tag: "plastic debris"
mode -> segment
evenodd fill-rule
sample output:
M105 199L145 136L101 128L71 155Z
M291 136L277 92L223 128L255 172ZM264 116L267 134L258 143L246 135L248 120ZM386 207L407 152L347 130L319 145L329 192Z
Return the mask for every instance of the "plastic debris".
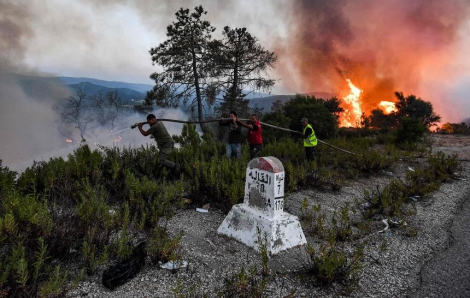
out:
M413 202L417 202L420 197L421 196L413 196L409 197Z
M363 203L359 205L360 209L365 210L370 208L371 206L372 205L368 202L364 202L366 203Z
M105 287L112 290L130 280L143 268L145 264L146 252L145 248L146 242L142 242L133 249L131 257L129 261L124 261L112 266L104 271L102 277L102 282Z
M191 204L192 202L192 200L187 198L184 198L183 200L184 204Z
M196 211L203 213L208 213L209 211L207 209L201 208L196 208Z
M160 265L161 268L170 270L174 270L182 268L185 268L188 264L188 262L183 260L184 261L170 261L166 263Z
M393 172L381 170L380 173L381 173L388 176L393 176L394 175Z
M415 170L413 168L409 167L408 166L408 170L414 172Z
M385 224L385 228L379 231L379 233L382 233L388 230L389 228L388 219L385 219L381 221Z
M203 204L202 208L208 210L210 209L210 204L209 203L204 205Z

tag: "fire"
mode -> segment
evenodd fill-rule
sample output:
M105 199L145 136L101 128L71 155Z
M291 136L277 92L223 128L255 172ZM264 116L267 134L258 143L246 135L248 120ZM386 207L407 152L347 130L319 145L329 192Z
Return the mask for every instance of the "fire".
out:
M350 79L346 79L347 82L350 89L350 93L343 98L347 106L352 110L344 108L345 112L343 114L341 118L341 126L346 127L355 127L359 125L361 119L362 111L360 99L360 96L363 91L361 90L352 83Z
M379 103L379 107L381 107L383 111L387 114L389 114L398 110L396 109L395 104L395 103L387 101L382 101Z

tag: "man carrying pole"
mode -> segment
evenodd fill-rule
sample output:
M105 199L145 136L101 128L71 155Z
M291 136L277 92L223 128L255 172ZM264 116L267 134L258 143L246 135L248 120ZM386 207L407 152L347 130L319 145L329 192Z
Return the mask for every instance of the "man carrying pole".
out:
M168 132L165 126L162 122L158 121L154 114L149 114L147 117L147 122L142 122L137 124L139 130L143 136L147 136L152 134L157 144L159 150L160 156L160 161L162 165L172 170L173 176L179 176L181 167L180 165L174 162L167 159L167 155L173 150L174 146L174 141ZM149 124L150 126L149 130L145 130L141 127L145 124Z
M261 124L256 114L252 114L250 120L246 123L240 122L242 121L238 121L236 122L245 127L249 129L247 137L249 145L251 159L257 158L258 157L258 153L262 150L262 142L263 144L262 135L262 131Z

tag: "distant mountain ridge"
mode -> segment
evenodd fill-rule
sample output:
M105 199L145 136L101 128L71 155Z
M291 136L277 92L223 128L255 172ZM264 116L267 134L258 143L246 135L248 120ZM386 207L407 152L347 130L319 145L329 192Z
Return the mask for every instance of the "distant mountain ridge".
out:
M82 83L88 83L114 89L119 88L125 88L133 90L141 93L145 93L153 88L153 85L147 84L130 83L117 81L109 81L97 79L81 77L77 78L78 77L57 77L60 81L67 85L72 85Z
M118 88L116 87L110 88L88 82L81 82L79 83L66 85L75 92L81 89L88 95L94 95L101 91L105 95L110 92L117 92L118 96L119 96L121 101L125 104L129 104L133 105L145 99L146 94L141 92L136 91L128 88Z
M153 85L147 84L131 83L116 81L109 81L91 78L81 77L67 77L63 76L53 77L46 77L15 74L3 74L14 79L23 87L25 93L37 96L41 96L41 89L48 88L54 84L61 83L75 94L80 86L89 95L93 95L100 91L105 93L117 91L124 104L134 105L145 98L146 92L152 89ZM255 105L266 113L270 113L274 102L280 100L282 105L296 96L295 94L289 95L278 95L259 92L248 92L248 96L244 97L250 101L250 107L254 107ZM324 92L311 92L303 94L319 98L328 99L337 95L332 93Z

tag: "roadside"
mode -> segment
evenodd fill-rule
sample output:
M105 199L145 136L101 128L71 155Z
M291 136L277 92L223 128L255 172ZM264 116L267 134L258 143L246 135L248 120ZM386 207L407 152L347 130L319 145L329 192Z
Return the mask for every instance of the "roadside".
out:
M432 261L442 262L437 256L448 248L453 241L448 231L452 225L458 225L460 217L456 215L470 192L468 180L470 176L470 164L465 161L462 175L467 181L457 180L442 185L439 190L416 203L416 215L409 217L407 224L416 234L408 233L400 229L392 229L387 233L378 233L383 227L381 220L370 223L372 232L360 241L367 241L365 257L357 288L352 292L351 297L404 297L425 286L427 280L426 268L434 268ZM179 210L166 224L169 231L175 235L184 229L185 233L182 240L183 259L189 261L188 267L172 272L149 264L131 281L111 292L102 286L100 274L86 279L74 290L68 293L67 297L175 297L175 289L179 289L189 297L199 297L204 293L209 293L209 298L214 296L214 290L223 286L224 280L239 272L242 267L248 269L254 266L261 267L261 257L258 253L234 240L217 234L216 230L225 217L219 210L210 209L208 213L199 213L193 209ZM298 277L306 257L301 249L293 249L272 257L269 262L271 274L265 293L270 297L285 297L294 289L297 297L338 297L342 294L334 284L331 288L314 287L309 281ZM310 204L320 204L328 217L338 208L346 203L353 204L357 198L361 198L363 190L386 184L390 177L383 175L359 179L345 185L339 193L306 190L290 194L286 201L286 211L300 217L302 203L306 198ZM433 151L441 150L448 154L470 152L470 138L457 141L439 136ZM410 165L401 162L394 170L395 177L402 176ZM352 248L358 245L359 241L352 241L344 245ZM421 273L423 269L423 283L421 286ZM430 274L440 278L431 270ZM470 157L458 155L463 159ZM310 244L316 239L309 239ZM452 294L448 297L459 297Z

